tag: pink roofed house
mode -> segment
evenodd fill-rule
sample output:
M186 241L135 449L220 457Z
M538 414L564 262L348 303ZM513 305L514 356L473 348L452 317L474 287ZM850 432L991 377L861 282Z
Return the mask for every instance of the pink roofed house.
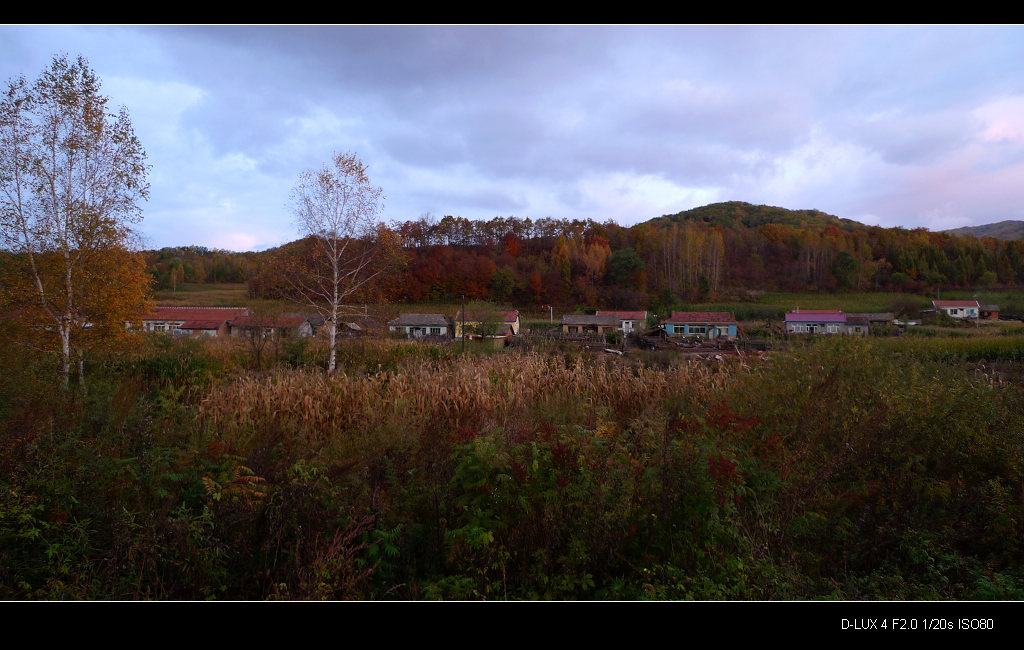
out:
M802 310L798 308L785 314L786 333L835 334L845 334L847 327L847 314L841 310Z

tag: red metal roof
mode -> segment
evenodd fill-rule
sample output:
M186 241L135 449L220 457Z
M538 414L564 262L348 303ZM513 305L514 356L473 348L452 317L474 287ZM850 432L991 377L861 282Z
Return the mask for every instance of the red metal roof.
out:
M979 304L977 300L933 300L932 302L934 307L939 308L950 307L948 308L965 307L973 307L978 308Z
M671 316L663 322L670 323L734 323L736 322L731 313L725 312L672 312Z

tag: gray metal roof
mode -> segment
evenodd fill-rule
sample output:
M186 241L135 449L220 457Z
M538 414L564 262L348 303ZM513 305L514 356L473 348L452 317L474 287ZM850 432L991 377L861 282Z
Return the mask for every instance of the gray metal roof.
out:
M388 322L388 326L447 326L448 322L444 315L438 314L403 313L397 318Z
M562 325L594 326L598 326L618 327L619 323L619 319L615 316L579 315L562 315Z

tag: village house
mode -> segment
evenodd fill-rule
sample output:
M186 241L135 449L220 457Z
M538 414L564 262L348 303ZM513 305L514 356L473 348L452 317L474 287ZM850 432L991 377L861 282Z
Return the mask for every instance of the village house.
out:
M287 318L296 317L300 317L309 323L311 336L316 336L328 321L323 315L317 312L283 312L278 315Z
M867 314L846 314L845 333L851 335L867 336L870 332L871 322Z
M932 304L935 309L944 311L951 317L956 319L971 318L979 318L980 306L977 300L933 300Z
M999 320L999 307L996 305L979 305L980 318L984 320Z
M346 316L340 319L341 325L338 330L338 334L343 334L347 336L367 336L381 333L385 326L379 321L374 318L367 315L362 316Z
M563 315L561 331L565 334L604 334L619 328L619 321L615 316L599 315Z
M159 306L141 316L142 330L147 331L168 332L175 335L208 336L228 336L230 332L230 320L250 315L249 308L233 307L228 308L216 307L163 307Z
M265 336L277 334L284 336L311 337L314 333L312 324L307 317L297 314L281 314L274 316L243 316L233 319L229 323L232 336L250 336L258 332Z
M798 309L786 313L786 332L796 334L808 333L813 334L841 334L859 336L867 336L872 329L894 324L894 314L889 312L871 313L846 313L841 310L802 310Z
M409 338L421 338L425 336L434 336L447 337L450 333L450 325L446 318L440 314L403 313L397 318L387 323L390 332L403 333Z
M520 333L520 316L518 310L502 311L475 311L467 310L465 314L465 328L470 337L477 333L500 337L515 336ZM454 331L454 336L457 340L462 338L463 318L462 310L458 310L453 321Z
M714 339L722 337L736 337L738 324L734 317L729 312L674 312L662 322L667 336L699 336L705 339Z
M802 310L798 308L785 314L786 332L793 334L807 333L812 334L845 334L849 333L847 326L847 314L840 310Z
M857 316L865 317L870 322L872 326L891 325L895 319L895 314L892 312L880 312L876 313L858 313ZM847 314L851 316L855 314Z
M895 314L891 312L877 312L873 313L859 313L855 314L847 313L847 322L848 328L851 328L851 319L855 317L858 319L866 319L869 325L868 333L872 330L878 330L885 331L895 324ZM862 333L858 331L847 331L852 334Z
M604 311L598 310L595 315L602 316L614 316L619 322L619 329L626 335L646 328L647 324L647 317L648 313L645 311Z

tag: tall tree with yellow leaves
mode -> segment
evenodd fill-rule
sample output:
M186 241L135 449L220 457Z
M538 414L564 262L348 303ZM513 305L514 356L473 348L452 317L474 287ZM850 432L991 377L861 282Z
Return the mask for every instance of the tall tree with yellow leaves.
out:
M31 84L23 76L11 79L0 101L0 243L24 272L7 278L28 285L32 304L18 304L27 293L14 286L5 291L35 330L54 333L59 341L59 370L67 385L78 335L89 329L118 327L121 331L145 299L148 286L144 267L132 249L132 225L142 219L138 203L148 196L146 157L124 107L116 115L107 111L108 98L101 94L101 83L83 56L73 60L61 55Z

